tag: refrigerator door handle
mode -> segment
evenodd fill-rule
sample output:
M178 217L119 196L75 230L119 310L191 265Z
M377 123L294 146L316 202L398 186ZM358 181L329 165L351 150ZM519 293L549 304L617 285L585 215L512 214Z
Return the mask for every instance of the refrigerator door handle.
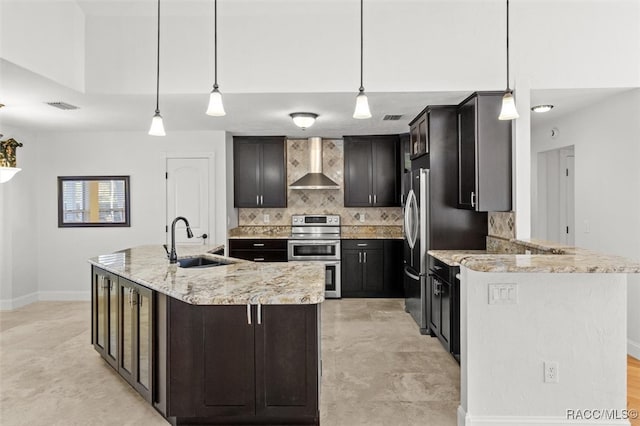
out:
M410 248L413 249L416 243L417 231L415 222L416 220L415 208L416 206L416 198L415 194L413 190L411 190L407 198L407 202L405 207L404 218L405 236Z
M405 274L409 277L415 280L420 280L420 277L418 275L412 274L413 273L409 272L408 267L405 267L404 270L405 270Z

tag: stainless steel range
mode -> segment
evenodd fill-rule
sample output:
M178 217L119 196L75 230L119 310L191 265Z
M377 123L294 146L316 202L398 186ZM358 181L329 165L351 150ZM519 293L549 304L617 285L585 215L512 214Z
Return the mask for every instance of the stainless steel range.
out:
M326 265L325 298L341 298L340 269L340 217L336 215L292 215L292 237L288 241L288 261L315 261L322 262Z

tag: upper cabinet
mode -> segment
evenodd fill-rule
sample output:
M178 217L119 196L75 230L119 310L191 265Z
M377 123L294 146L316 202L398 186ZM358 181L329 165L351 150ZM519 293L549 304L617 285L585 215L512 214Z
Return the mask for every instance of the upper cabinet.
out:
M234 137L234 206L241 208L273 208L286 207L287 203L286 174L286 150L284 137Z
M385 207L400 206L400 183L401 179L400 148L400 140L398 135L385 135L381 136L344 136L344 183L345 187L344 202L344 207Z
M458 106L457 118L458 130L458 208L485 212L492 211L511 211L511 187L511 121L498 120L503 92L478 92L471 95Z
M410 129L410 151L412 159L425 154L429 153L428 115L427 110L423 110L414 120L409 123Z

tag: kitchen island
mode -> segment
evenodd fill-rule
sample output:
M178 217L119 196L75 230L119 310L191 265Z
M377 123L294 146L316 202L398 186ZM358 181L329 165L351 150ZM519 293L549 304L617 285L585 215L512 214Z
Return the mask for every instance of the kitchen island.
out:
M169 264L162 246L141 246L89 259L92 265L92 343L104 359L172 424L319 424L320 348L320 304L324 299L324 267L315 263L256 263L209 254L217 248L201 246L178 247L179 259L201 257L218 266L186 268Z
M451 266L460 266L460 337L461 359L461 400L458 412L458 425L549 425L572 424L629 425L626 409L627 273L640 273L640 264L621 257L606 255L573 247L564 247L540 241L513 241L523 254L486 253L482 254L459 251L429 251L430 255ZM524 254L528 249L547 254ZM602 416L591 416L594 410L601 410Z

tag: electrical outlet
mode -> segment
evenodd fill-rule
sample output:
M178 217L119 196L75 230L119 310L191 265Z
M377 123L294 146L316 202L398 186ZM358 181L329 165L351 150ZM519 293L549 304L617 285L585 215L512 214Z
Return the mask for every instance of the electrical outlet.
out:
M544 383L559 383L559 366L557 361L544 361Z
M365 213L361 213L360 212L359 217L360 222L365 222Z
M590 233L590 224L588 220L585 220L583 221L584 233Z
M270 221L270 215L268 214L264 214L263 217L263 222L265 223L269 223Z

